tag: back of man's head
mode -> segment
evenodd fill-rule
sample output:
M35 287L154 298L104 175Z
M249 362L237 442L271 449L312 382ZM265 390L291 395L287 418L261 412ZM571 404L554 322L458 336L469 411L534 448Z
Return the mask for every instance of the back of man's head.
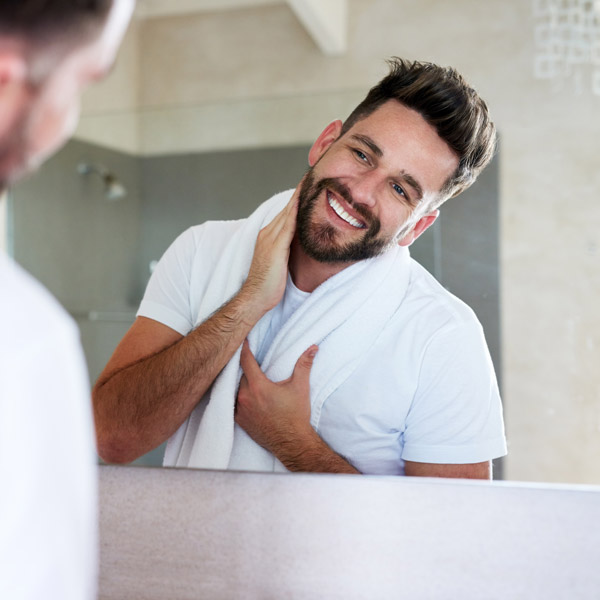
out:
M14 36L19 37L36 45L41 44L45 45L55 39L73 35L83 34L91 27L97 27L106 19L114 0L0 0L0 36Z
M390 73L371 89L366 97L354 110L343 124L342 135L358 121L366 117L389 100L395 100L420 113L425 120L436 129L437 133L456 154L459 159L459 167L443 188L435 208L449 197L455 196L471 185L493 156L496 148L496 129L490 118L486 104L455 69L439 67L432 63L393 58L389 61Z
M134 7L134 0L0 0L0 191L23 174L34 169L63 143L73 131L79 114L80 95L88 84L104 76L110 69Z
M56 64L75 49L90 43L101 33L113 6L118 0L0 0L0 44L7 43L17 44L29 66L29 78L33 85L41 83L54 68Z

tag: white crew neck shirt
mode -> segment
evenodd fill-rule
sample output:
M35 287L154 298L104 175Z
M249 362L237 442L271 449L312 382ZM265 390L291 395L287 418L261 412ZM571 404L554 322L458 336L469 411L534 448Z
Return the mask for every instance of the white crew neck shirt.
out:
M289 272L288 273L286 287L282 300L273 310L273 314L269 329L255 357L259 365L262 364L268 350L277 334L286 322L305 300L310 296L310 292L305 292L296 287Z

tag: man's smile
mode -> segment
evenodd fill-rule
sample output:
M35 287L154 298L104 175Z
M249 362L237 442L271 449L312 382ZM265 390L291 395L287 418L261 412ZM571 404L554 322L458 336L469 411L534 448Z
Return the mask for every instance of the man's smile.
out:
M338 217L355 228L361 229L367 227L364 223L351 215L345 210L341 203L333 194L333 193L327 190L327 201L329 205Z

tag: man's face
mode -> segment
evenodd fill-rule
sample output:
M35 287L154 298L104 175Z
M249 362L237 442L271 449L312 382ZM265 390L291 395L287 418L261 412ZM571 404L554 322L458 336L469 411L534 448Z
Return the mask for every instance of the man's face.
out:
M458 158L420 114L395 101L388 101L369 116L358 122L340 138L341 124L338 120L329 126L314 144L309 155L311 167L301 184L297 227L299 241L306 254L319 262L350 263L377 256L394 244L409 245L435 220L437 213L424 210L436 196L458 165Z
M49 48L47 53L41 51L31 60L30 69L40 77L40 83L25 90L27 84L23 82L23 101L11 131L0 140L0 156L3 160L0 178L5 183L11 183L25 173L35 169L67 140L75 130L79 118L81 93L92 82L104 77L112 65L133 10L134 0L116 0L102 29L95 38L64 51Z

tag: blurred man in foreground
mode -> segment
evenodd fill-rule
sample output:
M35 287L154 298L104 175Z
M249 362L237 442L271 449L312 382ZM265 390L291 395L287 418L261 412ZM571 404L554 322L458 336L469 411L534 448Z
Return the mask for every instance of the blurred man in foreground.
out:
M96 598L97 561L96 473L93 430L86 371L75 325L45 289L0 252L0 482L0 599L80 600ZM80 94L88 84L103 77L110 69L133 10L134 0L0 0L0 195L23 175L39 165L68 139L78 122Z

